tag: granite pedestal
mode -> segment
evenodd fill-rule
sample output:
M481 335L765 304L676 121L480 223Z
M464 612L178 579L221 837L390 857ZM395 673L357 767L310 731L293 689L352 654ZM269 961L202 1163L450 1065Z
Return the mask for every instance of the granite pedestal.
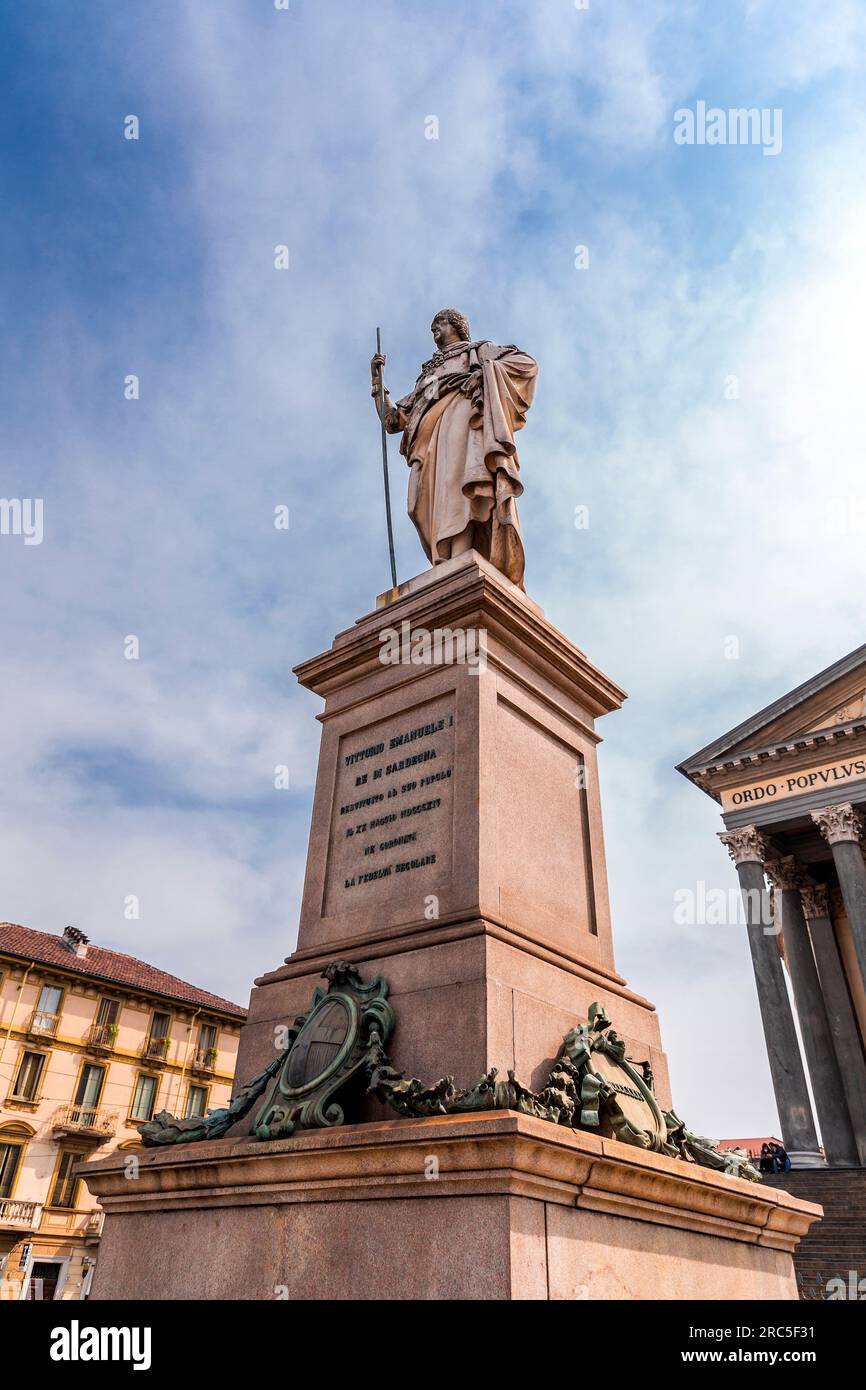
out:
M790 1252L821 1210L788 1195L592 1135L506 1111L359 1125L304 1133L268 1144L229 1139L146 1154L137 1181L130 1181L118 1156L93 1164L89 1179L107 1212L94 1296L151 1299L423 1300L428 1299L794 1299L797 1295Z
M535 1089L543 1085L565 1035L600 1001L636 1063L649 1063L657 1100L665 1110L672 1104L656 1012L617 972L613 956L598 777L596 721L626 697L548 621L535 602L472 551L390 592L323 654L296 668L300 682L324 698L321 744L297 950L256 982L240 1044L237 1079L245 1082L270 1063L289 1023L306 1011L324 967L337 958L387 980L397 1022L387 1050L396 1068L430 1083L447 1073L468 1087L495 1067ZM346 1127L313 1130L270 1142L251 1141L247 1116L223 1139L146 1153L132 1182L117 1157L87 1165L84 1176L108 1212L93 1293L96 1298L794 1298L791 1249L819 1211L789 1196L601 1137L508 1111L397 1120L369 1097Z
M384 596L381 606L336 638L330 651L297 667L298 680L325 699L322 738L297 948L284 965L257 980L240 1045L237 1076L253 1076L273 1055L275 1029L304 1009L324 966L337 956L356 964L365 976L385 974L399 1021L389 1052L401 1069L431 1081L447 1071L467 1085L494 1067L515 1070L528 1086L542 1082L565 1034L596 999L604 1004L633 1056L651 1062L661 1103L671 1103L656 1011L616 971L613 953L597 761L597 718L619 707L626 695L550 624L538 606L473 551L437 567ZM457 661L414 661L411 643L401 652L409 661L386 662L388 632L415 635L417 656L424 634L456 633ZM460 661L459 641L481 658ZM382 1114L371 1101L364 1118Z

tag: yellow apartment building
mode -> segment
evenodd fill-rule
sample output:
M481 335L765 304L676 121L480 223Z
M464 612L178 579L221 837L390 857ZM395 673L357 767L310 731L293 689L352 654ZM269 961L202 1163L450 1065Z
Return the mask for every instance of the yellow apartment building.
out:
M102 1212L74 1171L76 1162L119 1148L141 1150L138 1128L161 1109L191 1117L229 1103L240 1028L247 1014L243 1008L187 983L129 955L92 945L81 931L68 926L61 936L0 922L0 1297L73 1300L86 1297L98 1255Z

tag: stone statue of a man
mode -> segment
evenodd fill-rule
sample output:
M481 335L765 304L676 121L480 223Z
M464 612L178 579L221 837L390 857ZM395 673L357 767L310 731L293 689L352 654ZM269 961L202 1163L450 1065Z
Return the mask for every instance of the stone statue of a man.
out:
M523 491L514 436L523 427L534 393L538 364L514 345L501 346L487 340L472 341L468 319L456 309L445 309L435 315L431 328L437 352L424 364L412 392L394 404L385 388L385 429L390 433L402 432L401 450L410 468L408 510L428 559L435 565L474 548L515 583L523 588L524 552L516 501ZM380 376L386 358L378 354L372 358L373 394L378 406Z

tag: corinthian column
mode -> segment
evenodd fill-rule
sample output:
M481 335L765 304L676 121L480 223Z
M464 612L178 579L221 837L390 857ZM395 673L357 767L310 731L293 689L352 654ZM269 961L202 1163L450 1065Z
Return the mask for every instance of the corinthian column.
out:
M768 842L755 826L719 834L736 867L744 902L748 937L768 1057L783 1139L793 1164L800 1167L821 1166L821 1160L804 1070L785 983L782 964L775 939L762 864L769 855Z
M793 855L766 862L763 868L776 889L777 907L780 911L785 950L808 1068L827 1161L833 1167L859 1167L859 1156L847 1104L847 1100L801 901L801 888L810 882Z
M831 848L862 978L866 984L866 868L861 847L864 825L861 813L850 803L842 803L811 814L813 820Z
M861 1166L866 1167L866 1065L851 1001L830 915L828 889L822 885L808 885L800 889L801 901L813 948L826 1010L844 1088Z

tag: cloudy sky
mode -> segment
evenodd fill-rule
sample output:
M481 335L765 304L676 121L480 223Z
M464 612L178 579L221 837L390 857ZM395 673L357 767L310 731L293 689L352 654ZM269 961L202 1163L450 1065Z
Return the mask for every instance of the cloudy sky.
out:
M367 389L375 325L382 324L391 388L406 390L430 347L428 321L443 304L463 308L477 335L520 344L540 361L539 390L521 443L528 590L548 616L632 697L603 727L602 777L618 968L659 1006L679 1112L711 1134L763 1134L777 1126L744 932L735 926L676 925L675 892L737 884L716 837L718 809L673 771L674 763L864 640L862 616L864 191L866 12L858 0L712 0L465 2L275 0L130 0L46 1L7 9L2 19L4 349L0 496L44 499L43 543L1 535L0 917L57 933L68 923L243 1003L253 975L278 963L294 944L318 738L318 700L295 685L290 666L327 646L388 584L377 429ZM781 150L674 142L675 112L698 105L780 110ZM403 505L404 466L392 449L400 578L426 566ZM274 790L274 765L289 765L291 789ZM290 507L290 530L274 530L276 505ZM274 269L274 246L289 246L289 270ZM140 899L139 921L124 919L127 896ZM123 138L128 115L139 118L139 139ZM126 637L138 637L139 660L125 659Z

